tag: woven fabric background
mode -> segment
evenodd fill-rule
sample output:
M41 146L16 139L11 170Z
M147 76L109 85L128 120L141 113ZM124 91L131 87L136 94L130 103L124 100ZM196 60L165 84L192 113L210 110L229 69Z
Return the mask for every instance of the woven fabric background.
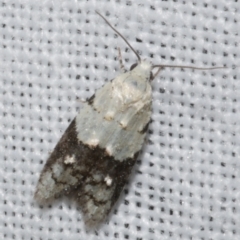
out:
M240 79L240 69L233 66L240 66L240 37L240 2L236 0L173 1L169 0L108 1L104 0L93 1L75 0L62 1L0 0L0 64L1 94L0 195L0 239L34 240L87 239L116 239L145 240L155 239L214 240L240 240L240 234ZM120 73L117 48L121 48L125 67L129 68L137 59L126 45L105 23L94 11L100 11L129 41L142 56L157 64L189 65L210 67L227 65L228 69L205 71L167 68L162 71L152 84L153 88L153 112L147 141L126 187L108 220L98 231L87 232L84 227L81 213L73 202L64 197L46 206L40 206L34 201L33 196L40 173L50 153L81 106L81 101L91 96L100 87Z

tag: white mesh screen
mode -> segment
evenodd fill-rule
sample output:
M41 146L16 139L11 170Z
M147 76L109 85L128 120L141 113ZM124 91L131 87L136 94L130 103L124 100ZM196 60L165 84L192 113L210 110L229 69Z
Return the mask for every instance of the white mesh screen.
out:
M239 68L231 69L235 65L239 66L239 17L240 5L239 1L210 0L200 1L154 1L150 0L126 1L29 1L0 0L0 24L1 42L0 46L1 92L1 149L0 154L1 210L0 239L122 239L140 240L153 239L199 239L203 240L240 239L240 137L240 93ZM99 10L129 41L141 55L155 63L202 66L206 67L228 65L229 69L207 71L164 69L153 82L153 113L147 142L127 186L107 223L97 231L87 233L84 227L81 214L73 202L64 197L48 206L40 207L32 198L41 171L49 155L72 119L77 113L82 99L89 97L107 81L119 74L119 68L117 47L121 47L125 65L128 69L137 59L126 45L105 23L94 11Z

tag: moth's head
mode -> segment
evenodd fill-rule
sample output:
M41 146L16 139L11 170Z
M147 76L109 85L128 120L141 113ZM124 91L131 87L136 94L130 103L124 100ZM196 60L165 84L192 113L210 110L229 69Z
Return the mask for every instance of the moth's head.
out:
M140 61L131 65L130 70L131 71L137 67L138 67L143 71L146 73L149 73L149 79L151 82L154 78L154 76L152 72L152 66L153 66L151 62L150 62L145 59L144 60L140 60Z

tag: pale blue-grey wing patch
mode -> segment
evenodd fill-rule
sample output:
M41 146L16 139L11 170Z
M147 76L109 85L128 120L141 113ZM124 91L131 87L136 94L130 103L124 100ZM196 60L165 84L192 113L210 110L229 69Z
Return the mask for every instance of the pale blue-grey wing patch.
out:
M78 139L85 144L92 147L99 146L104 149L118 161L123 161L128 158L132 158L136 152L137 152L141 149L145 139L145 133L143 130L149 122L151 114L151 94L152 92L150 84L146 79L139 77L135 69L131 72L127 73L121 75L105 85L95 93L95 98L91 100L91 104L83 106L82 110L76 118L76 124L78 135Z
M43 202L55 197L56 197L64 192L67 193L75 186L81 184L83 177L83 173L87 170L85 165L81 163L81 159L84 158L84 152L82 152L84 149L81 144L79 144L77 137L75 125L75 119L69 126L59 142L50 156L40 176L39 181L36 188L35 197L39 202Z

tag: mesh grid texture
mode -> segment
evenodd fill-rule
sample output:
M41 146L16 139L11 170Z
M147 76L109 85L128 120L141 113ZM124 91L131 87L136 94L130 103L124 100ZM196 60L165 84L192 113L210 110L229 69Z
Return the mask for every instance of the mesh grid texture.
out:
M0 239L50 239L129 239L133 240L148 239L199 239L203 240L240 239L240 137L240 95L239 68L232 69L234 65L239 66L239 17L240 1L209 0L201 1L153 1L149 0L127 1L34 1L0 0L1 32L0 58L1 78L1 137L0 178L1 210ZM39 175L49 155L81 105L81 100L91 96L96 90L119 73L119 68L117 47L121 48L125 67L129 68L137 59L126 45L104 22L94 11L100 11L129 41L141 55L155 63L203 66L207 67L227 65L228 69L209 71L194 71L168 68L162 71L152 84L153 88L153 112L147 141L125 189L107 222L98 231L86 232L81 215L74 203L64 197L43 208L34 201L33 196Z

